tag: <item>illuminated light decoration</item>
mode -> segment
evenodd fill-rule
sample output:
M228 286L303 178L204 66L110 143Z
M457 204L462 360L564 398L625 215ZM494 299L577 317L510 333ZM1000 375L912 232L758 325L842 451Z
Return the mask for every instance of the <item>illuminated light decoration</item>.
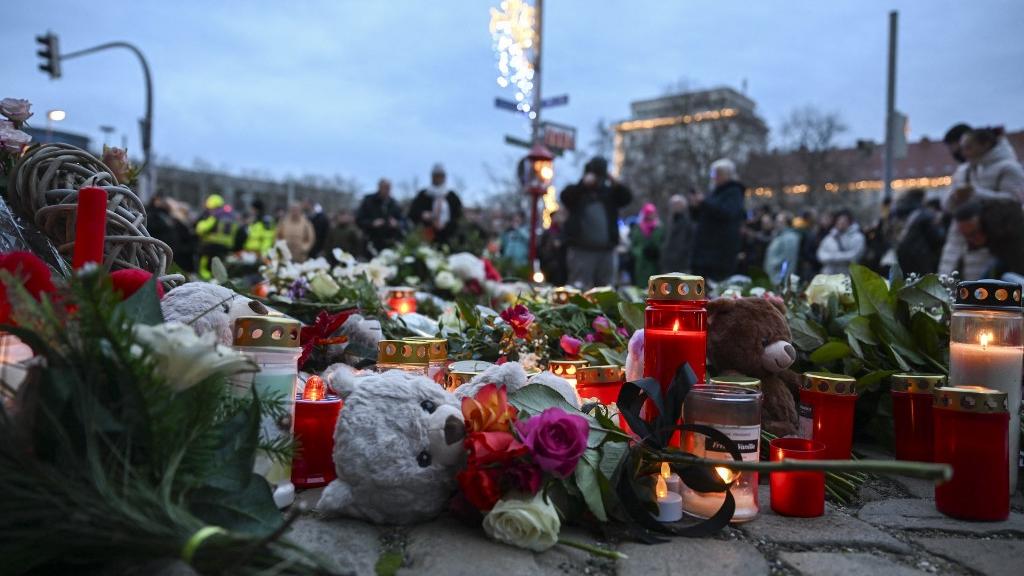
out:
M730 118L739 115L738 110L731 108L724 108L718 110L714 110L678 116L672 116L626 121L620 123L615 126L616 132L628 132L638 130L648 130L682 124L686 124Z
M497 58L498 76L497 83L501 88L511 87L516 91L515 98L518 110L535 116L528 103L534 86L533 81L534 75L533 60L535 8L524 0L503 0L497 8L491 8L490 15L489 30Z
M899 190L914 188L935 188L948 187L951 183L951 176L929 177L897 179L892 181L892 189ZM883 188L883 180L864 180L839 184L831 182L823 184L826 192L837 193L841 191L877 191ZM772 198L776 190L770 187L757 187L747 190L747 197L752 196L768 198ZM811 190L806 183L782 187L783 194L795 195L806 194Z
M552 214L560 208L557 199L557 192L555 186L551 185L547 189L542 197L543 206L542 221L542 225L544 229L550 228L552 221Z

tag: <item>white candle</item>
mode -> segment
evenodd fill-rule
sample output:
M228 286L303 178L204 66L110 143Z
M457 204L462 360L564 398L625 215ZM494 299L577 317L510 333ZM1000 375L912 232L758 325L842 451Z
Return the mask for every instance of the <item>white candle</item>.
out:
M978 344L952 342L950 349L950 368L949 381L952 386L983 386L1007 393L1010 416L1009 435L1009 484L1011 495L1015 489L1017 480L1017 466L1019 451L1020 420L1019 415L1021 399L1022 366L1024 368L1024 347L991 344L992 335L988 332L981 332L978 336Z
M655 494L658 507L657 521L666 523L679 521L682 517L682 498L678 493L669 491L664 478L659 474L657 477Z
M673 492L682 495L682 485L681 478L676 473L672 472L668 462L663 462L661 466L661 475L665 480L669 492Z
M725 497L725 492L715 492L703 493L684 486L683 491L683 508L689 514L702 518L710 518L722 507ZM742 486L737 482L729 489L735 501L735 512L731 522L744 522L752 519L758 514L757 485L747 486ZM715 467L716 471L722 480L728 482L733 478L733 472L727 468Z

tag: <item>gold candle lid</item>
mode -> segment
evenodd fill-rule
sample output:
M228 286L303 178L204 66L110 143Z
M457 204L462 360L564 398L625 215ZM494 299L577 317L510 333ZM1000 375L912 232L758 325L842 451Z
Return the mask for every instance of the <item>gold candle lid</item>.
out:
M300 344L300 336L301 322L285 316L262 316L244 316L236 318L234 322L234 329L233 346L240 346L291 348L298 348Z
M802 390L811 391L820 393L842 395L857 395L856 386L856 379L847 375L822 372L809 372L804 374L801 386Z
M975 413L1008 413L1008 398L1007 393L979 386L954 386L952 387L940 387L935 390L933 407L936 408Z
M428 359L431 361L445 361L448 357L448 343L447 339L427 337L410 337L403 339L406 341L424 343L428 344Z
M429 344L426 342L417 342L401 340L381 340L378 345L378 363L417 365L427 365L429 361Z
M709 384L713 385L734 386L756 390L760 390L761 383L760 379L755 378L742 375L723 375L709 378Z
M467 383L479 374L475 372L455 371L449 371L447 378L448 387L446 388L450 391L453 391L459 387Z
M585 360L551 360L547 369L557 376L564 378L569 378L576 379L578 371L582 368L589 366L589 362Z
M936 388L943 386L946 380L946 376L939 374L915 373L902 373L891 376L891 387L892 391L926 394L933 394Z
M563 286L559 287L556 287L551 290L549 297L551 303L561 305L569 303L569 302L573 296L581 294L581 291L571 286Z
M704 277L679 273L670 273L659 275L650 276L648 286L648 299L658 300L697 301L708 299L705 290L705 282Z
M577 369L576 377L578 384L596 384L621 382L624 378L623 367L616 365L603 365L599 366L584 366Z
M387 295L388 299L395 298L404 298L415 297L416 289L409 287L391 287L387 289Z

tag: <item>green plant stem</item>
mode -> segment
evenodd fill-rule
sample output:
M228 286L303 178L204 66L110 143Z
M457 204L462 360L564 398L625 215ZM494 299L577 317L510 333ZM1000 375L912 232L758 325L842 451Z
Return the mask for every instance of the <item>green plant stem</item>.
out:
M727 468L731 470L764 472L783 471L862 472L893 474L934 480L947 481L952 477L952 467L946 464L941 464L880 460L787 460L775 462L765 462L722 460L700 458L668 451L650 451L651 457L660 461L667 461L675 463Z
M593 555L607 558L615 560L623 560L628 559L628 556L617 551L604 549L599 547L563 538L559 538L558 543L562 545L586 551Z

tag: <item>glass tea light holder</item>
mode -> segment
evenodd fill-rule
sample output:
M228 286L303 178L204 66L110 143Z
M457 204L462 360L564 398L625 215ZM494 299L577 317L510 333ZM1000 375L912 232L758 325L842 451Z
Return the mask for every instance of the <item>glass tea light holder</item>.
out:
M951 464L953 471L952 479L935 487L935 507L944 514L958 519L985 521L999 521L1008 518L1010 489L1007 469L1010 465L1007 433L1010 418L1006 392L980 387L941 387L936 390L934 398L934 462Z
M895 455L898 460L931 462L933 446L933 398L935 389L944 386L945 376L937 374L902 373L891 376L891 389Z
M742 460L757 462L760 457L761 407L762 396L760 391L731 386L706 385L692 388L684 400L683 411L685 423L710 426L723 433L737 444ZM741 473L722 467L716 467L715 471L724 482L735 481L730 489L736 503L736 507L732 522L736 523L749 521L755 517L759 510L758 495L758 473L747 471ZM721 492L700 493L684 485L682 489L684 511L693 516L708 519L717 512L723 503L726 494ZM683 435L683 450L699 457L726 460L734 459L725 446L709 437L696 432L686 431Z
M343 401L337 396L328 394L324 381L318 376L309 376L301 393L296 394L294 434L298 447L292 459L291 479L296 488L312 488L324 486L336 478L336 473L333 460L334 432Z
M705 382L707 346L707 319L705 283L703 277L673 273L649 277L647 306L645 313L644 376L658 379L663 391L668 387L680 366L688 362L700 383Z
M387 289L386 302L388 308L393 314L398 315L417 312L416 292L414 288L408 287L392 287Z
M582 405L596 402L608 408L609 415L622 429L628 433L629 429L624 418L622 418L617 406L618 397L621 389L625 382L624 370L622 366L610 365L579 367L576 376L576 388ZM672 485L669 490L673 490Z
M549 301L554 305L559 306L568 304L571 300L573 296L581 294L581 291L571 286L562 286L551 289L549 296Z
M467 383L490 367L495 365L493 363L477 360L463 360L451 363L448 368L447 390L452 391Z
M773 511L783 516L802 517L817 517L824 514L825 492L825 474L820 471L773 471L770 475L770 505ZM770 461L777 462L788 460L821 460L827 448L823 442L802 438L786 437L773 439L770 443Z
M426 376L428 375L430 361L429 356L429 342L401 340L381 340L378 344L378 357L376 369L381 372L395 369Z
M857 399L856 379L846 375L821 372L810 372L803 375L799 395L800 401L798 407L800 437L821 441L826 447L824 458L830 460L849 460L851 455L855 407Z
M411 337L403 340L414 342L422 342L428 344L428 360L427 375L441 386L446 387L448 380L448 343L447 339L440 338L418 337Z
M254 387L261 398L280 398L286 403L286 409L279 418L265 417L261 423L261 436L269 440L288 436L292 433L298 372L297 362L301 353L300 340L301 322L282 316L261 316L237 317L234 323L233 347L251 358L259 368L258 372L233 376L232 381L236 394L249 395ZM271 460L266 454L258 453L253 471L264 476L273 487L290 483L290 465Z
M568 381L573 387L577 387L577 376L580 369L589 366L589 362L585 360L550 360L548 366L548 370L554 374Z
M1024 347L1022 343L1022 326L1024 319L1022 314L1021 285L993 280L959 282L950 325L950 356L949 385L954 386L981 386L1007 393L1010 418L1008 433L1008 453L1011 464L1008 471L1009 489L1014 491L1017 480L1019 449L1022 367L1024 363Z

